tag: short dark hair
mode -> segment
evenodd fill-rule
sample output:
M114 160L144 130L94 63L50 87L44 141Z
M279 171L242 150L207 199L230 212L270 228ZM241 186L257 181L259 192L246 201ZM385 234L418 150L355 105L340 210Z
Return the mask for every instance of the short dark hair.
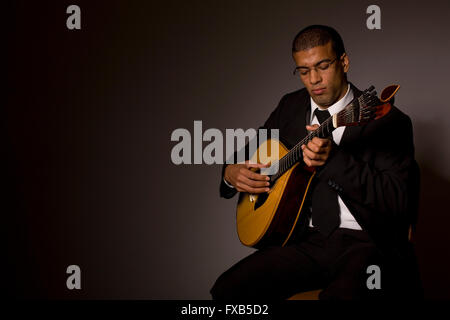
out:
M345 51L344 43L341 37L337 31L331 27L322 25L312 25L305 28L298 33L294 39L292 47L292 53L300 51L309 49L314 47L326 45L327 43L331 41L333 50L339 59Z

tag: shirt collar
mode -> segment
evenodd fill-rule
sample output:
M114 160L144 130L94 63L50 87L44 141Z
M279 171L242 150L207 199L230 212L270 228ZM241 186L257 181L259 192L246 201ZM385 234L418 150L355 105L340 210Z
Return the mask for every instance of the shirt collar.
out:
M326 109L330 112L330 115L334 115L342 110L352 101L354 96L353 91L350 86L350 84L348 84L348 86L346 94L342 98ZM312 98L310 98L311 104L311 120L313 119L314 115L315 109L319 108L319 110L326 110L321 108L316 104Z

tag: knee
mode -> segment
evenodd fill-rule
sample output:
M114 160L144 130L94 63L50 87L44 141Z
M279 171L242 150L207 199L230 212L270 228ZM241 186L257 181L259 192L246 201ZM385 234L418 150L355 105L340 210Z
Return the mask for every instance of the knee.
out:
M221 275L215 282L211 289L210 288L210 293L212 297L213 300L223 301L224 300L230 300L232 296L232 289L229 284L229 282L224 279L224 275Z

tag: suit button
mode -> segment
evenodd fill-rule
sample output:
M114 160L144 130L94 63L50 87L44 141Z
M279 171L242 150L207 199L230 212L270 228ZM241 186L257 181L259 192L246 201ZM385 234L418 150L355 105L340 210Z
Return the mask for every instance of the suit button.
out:
M335 184L330 180L328 180L328 184L329 186L333 186Z

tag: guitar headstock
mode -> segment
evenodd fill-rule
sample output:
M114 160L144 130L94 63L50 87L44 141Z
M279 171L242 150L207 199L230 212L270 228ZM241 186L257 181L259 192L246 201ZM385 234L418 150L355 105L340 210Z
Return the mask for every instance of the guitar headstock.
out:
M383 104L378 98L374 90L374 86L370 86L369 88L363 91L361 95L355 98L340 112L336 116L336 127L343 126L351 126L362 125L380 118L389 112L391 105L388 103Z

